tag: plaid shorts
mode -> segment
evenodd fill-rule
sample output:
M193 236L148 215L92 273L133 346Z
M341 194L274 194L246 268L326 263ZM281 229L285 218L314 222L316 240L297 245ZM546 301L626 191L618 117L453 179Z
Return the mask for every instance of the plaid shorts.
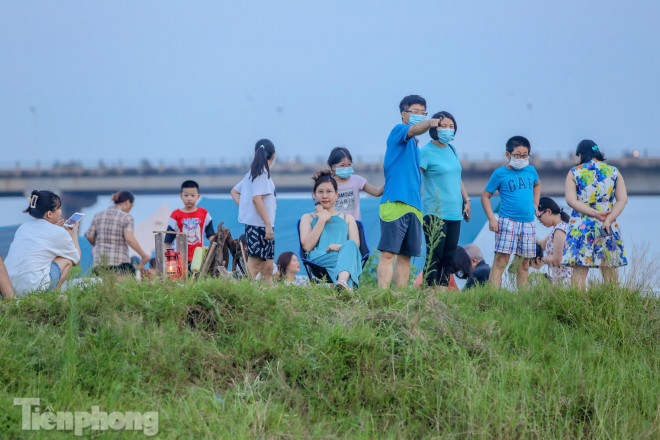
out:
M246 252L248 256L257 257L261 258L263 260L274 260L274 254L275 240L265 240L266 227L245 225L245 231L246 245L247 248Z
M496 233L495 242L495 252L498 253L519 255L524 258L534 258L536 254L536 245L535 226L534 222L521 222L513 220L507 218L499 217L498 222L499 232Z

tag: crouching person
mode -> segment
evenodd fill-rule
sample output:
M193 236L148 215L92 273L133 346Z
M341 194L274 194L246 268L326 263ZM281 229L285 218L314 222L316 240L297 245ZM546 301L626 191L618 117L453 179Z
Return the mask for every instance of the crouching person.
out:
M15 295L20 296L31 291L46 290L58 290L67 278L73 266L79 263L81 254L78 239L78 223L74 224L72 228L65 227L62 217L61 200L59 196L50 191L38 191L34 190L29 199L29 207L24 211L34 218L19 226L11 244L5 263Z

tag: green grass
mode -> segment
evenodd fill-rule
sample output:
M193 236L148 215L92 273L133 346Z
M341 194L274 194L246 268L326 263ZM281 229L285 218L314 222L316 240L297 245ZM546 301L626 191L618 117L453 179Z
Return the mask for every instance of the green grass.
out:
M159 411L159 438L521 438L660 438L660 301L627 289L601 286L585 293L542 286L518 294L485 288L462 293L394 292L364 288L351 296L320 287L278 287L270 289L255 284L210 280L187 285L108 282L82 290L30 296L0 303L0 431L2 438L71 438L72 432L21 431L21 407L12 405L15 397L41 397L41 408L51 407L56 411L89 411L93 405L109 411ZM85 432L97 438L143 438L142 432Z

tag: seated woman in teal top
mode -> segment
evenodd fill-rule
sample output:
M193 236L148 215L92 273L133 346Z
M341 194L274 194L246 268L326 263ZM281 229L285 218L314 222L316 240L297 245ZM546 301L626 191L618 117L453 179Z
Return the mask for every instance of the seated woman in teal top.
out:
M333 282L336 286L350 291L352 286L358 286L358 278L362 271L361 256L359 249L359 233L355 219L350 215L338 214L334 207L338 196L337 184L329 169L315 173L314 180L313 196L320 206L315 213L304 214L301 219L299 229L302 247L306 254L307 259L318 265L325 267Z

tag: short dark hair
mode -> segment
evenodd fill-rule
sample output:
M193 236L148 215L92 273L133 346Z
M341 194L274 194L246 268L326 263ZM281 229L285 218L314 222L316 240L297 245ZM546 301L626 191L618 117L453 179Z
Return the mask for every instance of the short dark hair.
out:
M596 143L592 140L584 139L578 145L576 149L576 156L580 156L580 164L588 162L595 158L600 161L605 161L605 156L599 149Z
M457 131L457 123L455 119L452 114L446 111L441 111L432 115L432 119L441 119L448 118L453 122L454 126L454 136ZM431 138L437 141L438 139L438 128L433 127L429 129L429 134Z
M418 95L408 95L402 99L399 105L400 112L404 112L409 110L410 106L414 104L422 104L426 109L426 100L422 97Z
M344 158L348 158L352 163L353 161L350 151L345 147L335 147L331 152L328 158L327 163L330 168L335 165L342 161Z
M516 147L522 146L528 148L528 153L531 152L531 145L528 139L522 136L513 136L507 141L506 146L506 151L511 154Z
M181 191L182 191L186 188L196 188L198 191L199 193L199 186L197 182L192 180L187 180L183 182L181 186Z
M463 247L458 246L454 255L452 263L452 273L458 278L463 279L467 279L472 273L472 263L470 257Z
M332 172L329 170L321 170L314 174L312 178L314 182L313 193L315 192L319 185L325 182L330 182L336 191L338 190L338 186L336 181L332 175Z
M535 255L535 259L541 258L541 260L544 256L544 252L543 249L540 244L537 243L536 246Z
M44 190L33 190L29 198L29 207L22 212L27 213L37 219L43 219L47 212L56 210L61 207L61 200L59 196L52 191Z

